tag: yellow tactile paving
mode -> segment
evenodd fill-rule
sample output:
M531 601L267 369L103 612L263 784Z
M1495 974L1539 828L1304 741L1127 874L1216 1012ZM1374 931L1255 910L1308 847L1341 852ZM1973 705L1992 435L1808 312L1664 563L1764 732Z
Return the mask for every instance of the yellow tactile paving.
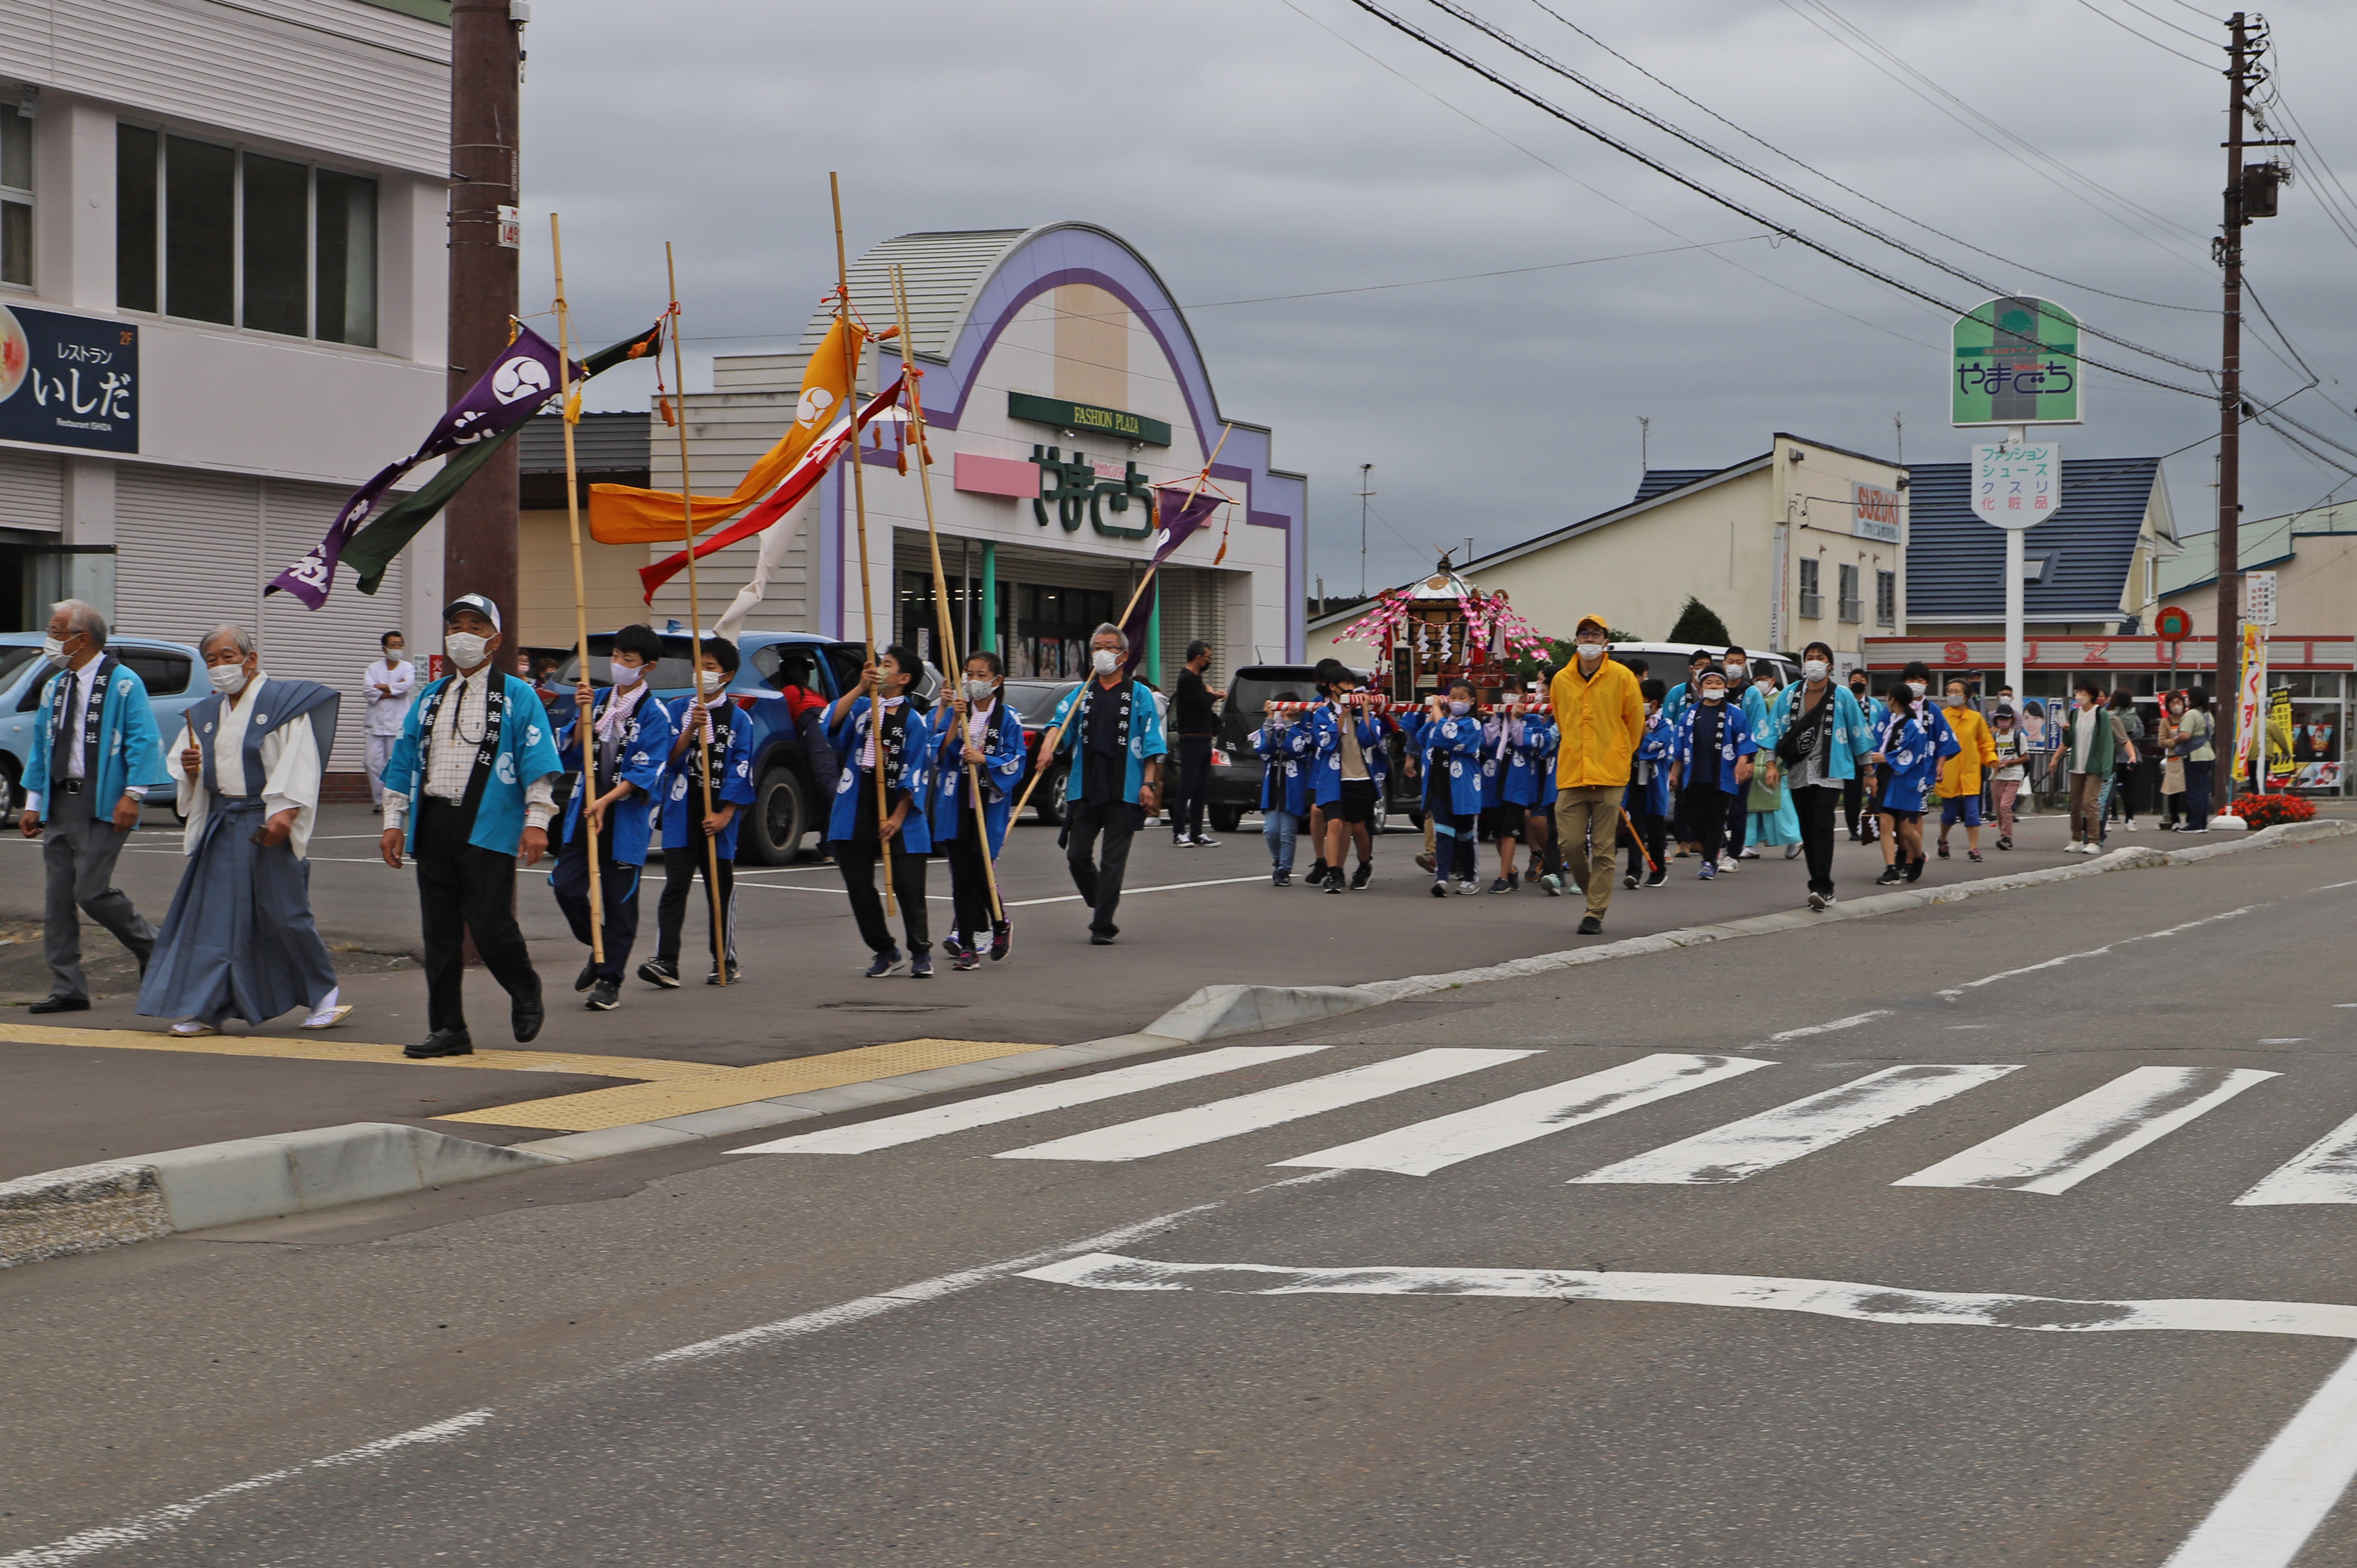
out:
M178 1038L163 1032L59 1027L0 1021L0 1042L145 1050L336 1062L358 1062L590 1075L641 1080L697 1078L716 1070L705 1063L578 1053L502 1049L479 1050L469 1057L432 1058L421 1063L404 1056L401 1046L346 1041L322 1036L315 1038L227 1034Z
M688 1113L1043 1049L1039 1045L927 1038L879 1045L738 1069L707 1069L660 1081L587 1091L437 1118L443 1120L581 1133L661 1120Z

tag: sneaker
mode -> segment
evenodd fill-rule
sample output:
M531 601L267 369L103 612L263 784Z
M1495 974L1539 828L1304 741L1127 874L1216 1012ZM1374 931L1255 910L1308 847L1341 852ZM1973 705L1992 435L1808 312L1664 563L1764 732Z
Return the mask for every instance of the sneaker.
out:
M1967 854L1968 859L1975 864L1984 864L1984 858L1982 852L1972 849L1968 849Z
M1492 894L1502 894L1514 891L1506 878L1500 877L1493 880L1487 891Z
M1272 874L1272 886L1283 889L1290 885L1290 873L1286 869L1281 867L1274 870Z
M1543 859L1538 854L1532 854L1523 875L1524 880L1535 882L1540 878L1543 869Z
M1783 858L1789 861L1798 857L1802 852L1803 846L1797 843L1785 846Z
M1480 891L1479 884L1470 878L1458 880L1454 886L1455 893L1459 896L1477 896Z
M1905 879L1910 884L1920 880L1928 864L1926 857L1918 855L1906 869Z
M1372 876L1372 862L1361 861L1351 877L1350 886L1354 890L1362 890L1368 886Z
M741 967L733 962L727 968L726 983L732 987L741 983L742 977ZM722 983L719 970L716 967L712 972L707 974L705 983L710 986L719 986Z
M865 978L877 979L887 977L899 969L906 961L897 949L875 956L874 961L865 972Z
M2124 831L2135 832L2139 831L2139 825L2134 819L2127 819L2122 824Z
M1603 927L1600 918L1590 913L1583 918L1577 928L1577 935L1593 935L1601 934Z
M910 954L909 966L911 979L931 978L934 972L930 950L915 950Z
M1658 888L1665 885L1667 877L1667 871L1665 867L1656 869L1649 874L1643 885L1648 888Z
M981 954L974 950L969 949L952 956L952 969L959 972L966 972L978 969L982 961Z
M1706 859L1699 869L1697 880L1714 880L1716 876L1717 868L1714 863Z
M1324 878L1324 890L1330 895L1340 895L1345 892L1345 878L1340 868L1333 868L1329 870Z
M1562 879L1550 872L1538 877L1537 882L1548 897L1559 897L1561 892Z
M598 979L590 987L585 1005L588 1010L606 1011L614 1010L619 1004L619 986L613 980Z
M1003 918L993 923L989 956L994 962L1004 960L1011 950L1011 919Z
M1217 847L1221 842L1206 834L1199 833L1192 836L1191 843L1194 847Z
M1905 871L1895 863L1887 866L1876 882L1875 886L1894 886L1903 883L1906 879Z
M576 976L573 988L576 993L587 992L596 983L597 964L596 959L587 961Z
M953 961L960 957L976 950L965 939L962 933L953 930L943 937L940 943L942 951Z
M1195 847L1194 842L1186 836L1174 834L1171 843L1171 847L1175 849L1186 849Z
M1436 879L1431 886L1431 896L1437 898L1446 898L1448 895L1448 884L1443 879Z
M1636 874L1632 873L1625 875L1622 879L1622 885L1625 889L1631 890L1637 889L1641 884L1641 877Z
M2010 836L2000 836L1996 842L1996 848L2001 851L2011 851L2014 846Z
M1807 906L1812 911L1820 912L1825 909L1830 900L1829 896L1812 890L1807 896Z
M1419 854L1414 857L1414 864L1420 869L1428 873L1435 872L1437 864L1435 856L1430 854Z
M1518 890L1522 885L1522 878L1519 872L1509 872L1506 879L1508 883L1510 891Z
M1322 885L1328 866L1321 854L1314 862L1308 874L1308 884L1313 887Z
M1742 860L1756 860L1760 858L1760 853L1757 848L1746 847L1737 858Z
M1943 860L1952 858L1949 844L1944 841L1940 841L1937 845L1937 856Z
M665 989L675 989L681 984L677 964L674 961L659 956L643 962L637 970L637 977L650 984Z
M1737 857L1722 854L1717 866L1720 871L1732 872L1739 870L1739 862Z

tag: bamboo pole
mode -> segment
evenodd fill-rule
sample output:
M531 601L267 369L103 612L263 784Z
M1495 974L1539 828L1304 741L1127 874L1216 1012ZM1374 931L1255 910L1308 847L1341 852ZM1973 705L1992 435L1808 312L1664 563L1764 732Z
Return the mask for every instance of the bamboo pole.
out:
M913 373L913 342L904 270L896 263L890 270L909 413L909 432L916 446L935 593L938 632L945 655L945 674L951 679L962 679L963 667L947 604L945 577L930 483L930 456L927 449L920 380ZM977 766L968 758L964 763L976 832L982 835L982 856L994 921L1006 919L996 878L994 855L989 843ZM957 730L961 754L971 739L970 717L961 713Z
M853 479L867 665L873 669L877 660L875 618L865 507L864 466L860 452L858 369L863 354L853 354L849 359L846 392L850 426L848 449ZM891 844L882 830L887 814L886 750L883 738L885 709L879 672L877 688L871 697L870 735L876 753L877 829L886 915L897 913L891 869ZM838 319L843 325L846 349L852 348L851 306L838 174L829 172L838 263Z
M552 211L551 223L555 295L554 305L559 338L559 387L573 580L575 587L578 685L588 684L590 671L584 567L580 531L575 430L577 413L572 403L569 306L565 290L559 216ZM576 708L576 733L583 755L582 821L585 832L589 832L587 858L593 961L604 964L602 886L596 833L590 831L588 808L597 797L593 703Z
M1019 817L1046 768L1046 762L1060 751L1071 717L1078 712L1080 704L1076 700L1070 704L1051 735L1040 743L1040 758L1010 815L1010 821ZM1222 432L1194 482L1180 510L1180 516L1192 505L1209 480L1211 468L1233 426L1224 425ZM1159 566L1149 565L1132 595L1117 624L1125 625Z
M706 709L702 682L701 654L703 636L695 547L695 529L685 414L683 367L674 255L669 241L665 245L677 419L675 424L680 449L681 489L689 588L692 670L688 714L701 721ZM706 881L712 907L712 939L717 983L724 988L729 983L723 904L718 884L717 838L706 833ZM708 819L714 811L710 733L700 725L697 742L702 778L703 815Z

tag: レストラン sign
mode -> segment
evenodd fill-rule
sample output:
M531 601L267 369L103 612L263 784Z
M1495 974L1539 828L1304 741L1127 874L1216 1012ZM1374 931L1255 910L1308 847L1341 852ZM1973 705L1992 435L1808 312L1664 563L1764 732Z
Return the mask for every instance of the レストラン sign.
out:
M135 326L24 307L0 306L0 439L124 453L138 452L138 328Z

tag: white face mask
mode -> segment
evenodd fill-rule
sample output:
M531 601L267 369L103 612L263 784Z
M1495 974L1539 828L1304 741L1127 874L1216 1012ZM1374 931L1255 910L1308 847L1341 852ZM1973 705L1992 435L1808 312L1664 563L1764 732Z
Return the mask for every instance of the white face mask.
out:
M1802 669L1804 679L1813 682L1822 681L1826 678L1829 672L1829 666L1824 660L1807 660L1803 663Z
M242 692L247 683L248 674L242 663L208 666L209 679L215 691L233 696Z
M1722 688L1704 688L1700 693L1701 700L1707 703L1716 703L1721 702L1725 694Z
M964 682L964 692L970 703L979 704L990 703L995 697L996 688L993 681L985 678L977 680L970 679Z
M1469 702L1453 700L1448 703L1449 711L1453 716L1464 716L1469 713L1471 706Z
M67 661L62 640L54 637L48 637L44 639L43 651L46 657L52 664L62 665Z
M1734 681L1742 681L1748 674L1747 667L1740 662L1729 661L1725 667L1727 674Z
M1577 657L1583 664L1593 664L1602 658L1606 649L1600 644L1581 643L1577 646Z
M706 696L716 694L724 689L730 678L727 672L719 671L704 671L699 672L698 681L699 689Z
M1092 668L1099 676L1112 675L1119 669L1121 654L1112 650L1099 649L1092 651Z
M618 689L625 688L636 683L643 678L644 671L641 667L628 664L618 659L609 660L609 672L612 684Z
M398 647L393 647L383 650L383 661L389 665L397 665L404 660L404 649Z
M489 639L481 635L460 632L445 634L445 653L461 670L471 670L483 662L489 650Z
M1927 682L1917 681L1910 681L1906 683L1910 691L1915 697L1920 698L1924 694L1928 688Z

